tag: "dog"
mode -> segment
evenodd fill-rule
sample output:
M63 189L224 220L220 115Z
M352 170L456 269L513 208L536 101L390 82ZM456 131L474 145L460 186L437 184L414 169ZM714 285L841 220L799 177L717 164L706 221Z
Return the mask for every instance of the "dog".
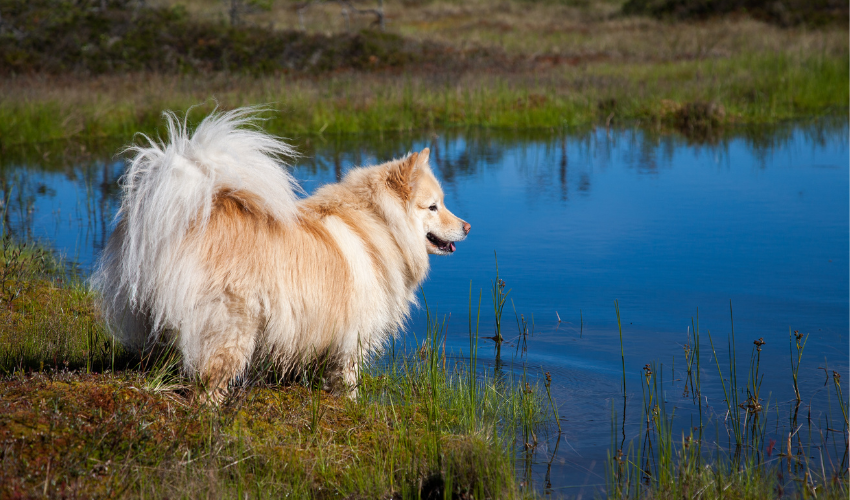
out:
M355 398L360 366L404 326L429 267L429 255L449 255L456 251L455 243L466 238L472 226L448 211L440 185L429 165L429 149L375 166L354 168L338 183L325 185L308 198L280 162L297 156L289 145L257 128L255 108L244 108L210 115L190 134L186 123L167 111L168 142L156 142L143 135L149 145L126 148L133 157L121 182L123 197L111 234L93 274L92 284L101 296L101 308L113 335L133 352L143 351L164 340L172 341L182 355L183 372L199 381L199 394L204 401L221 402L231 382L244 374L253 361L267 356L282 370L294 372L308 362L321 357L328 373L342 380L344 391Z

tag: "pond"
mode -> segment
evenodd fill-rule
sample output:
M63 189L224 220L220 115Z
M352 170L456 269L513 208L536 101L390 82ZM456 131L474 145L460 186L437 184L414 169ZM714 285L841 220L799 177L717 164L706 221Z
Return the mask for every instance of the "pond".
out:
M472 224L471 234L451 257L432 257L432 270L423 288L431 312L447 319L447 349L460 359L469 348L468 312L471 288L474 309L483 292L480 361L488 372L550 374L563 432L550 425L531 450L518 450L517 469L527 485L558 495L596 492L605 486L610 452L641 444L641 406L647 363L663 378L666 411L676 413L675 437L690 433L701 407L714 421L706 426L707 439L721 449L732 441L724 418L727 408L718 370L728 374L728 340L733 327L739 379L748 378L754 341L762 339L759 367L769 423L766 437L784 443L799 414L807 413L808 431L817 435L801 453L827 468L847 469L846 437L843 418L835 400L832 371L848 376L848 188L848 125L845 119L825 119L764 129L737 130L713 142L691 143L683 138L635 130L598 129L581 133L447 132L438 134L367 137L314 137L295 141L304 156L292 170L308 192L343 175L351 166L381 162L428 145L449 209ZM20 159L3 159L2 176L6 224L18 236L43 240L88 272L107 238L117 202L117 181L125 164L110 150L64 161L34 148ZM494 317L491 297L498 259L498 273L509 291L502 333L507 340L497 361L493 341ZM798 378L804 409L796 407L791 365L792 331L808 334ZM687 355L694 350L693 327L700 331L701 400L694 398L687 371ZM424 332L425 311L418 310L404 338L410 344ZM529 324L526 343L517 338L522 318ZM622 327L622 357L616 302ZM709 333L718 356L712 355Z

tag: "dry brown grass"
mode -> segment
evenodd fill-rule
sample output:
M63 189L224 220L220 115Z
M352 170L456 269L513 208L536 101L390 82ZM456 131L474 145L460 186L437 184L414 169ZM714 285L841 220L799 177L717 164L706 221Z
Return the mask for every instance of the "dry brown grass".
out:
M558 54L564 57L625 62L690 60L695 58L728 57L745 52L822 52L826 54L844 54L848 45L846 28L834 27L818 30L782 28L744 17L736 17L693 23L671 23L643 17L625 17L619 14L622 2L617 0L558 3L554 2L473 0L464 2L385 2L386 25L388 30L416 39L440 42L460 48L484 47L501 49L512 55ZM373 25L374 16L351 14L348 28L340 4L319 2L303 11L303 26L307 31L328 34L359 30ZM302 29L296 7L304 2L275 1L270 11L258 11L244 15L245 21L281 29ZM161 5L183 5L192 14L209 19L228 19L225 2L202 0L155 0ZM374 7L378 2L358 1L359 7Z

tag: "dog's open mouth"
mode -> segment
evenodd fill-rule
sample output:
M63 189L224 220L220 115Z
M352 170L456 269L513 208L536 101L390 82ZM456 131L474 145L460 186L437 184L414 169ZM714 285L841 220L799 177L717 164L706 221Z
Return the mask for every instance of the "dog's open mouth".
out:
M440 250L445 252L452 253L456 250L454 242L442 240L433 234L429 232L426 236L430 243Z

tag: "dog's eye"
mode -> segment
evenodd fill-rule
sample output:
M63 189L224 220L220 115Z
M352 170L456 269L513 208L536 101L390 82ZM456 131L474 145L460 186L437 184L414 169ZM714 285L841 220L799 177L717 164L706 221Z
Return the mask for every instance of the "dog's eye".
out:
M429 208L429 210L433 211L437 211L438 209L437 205L436 204L432 204Z

